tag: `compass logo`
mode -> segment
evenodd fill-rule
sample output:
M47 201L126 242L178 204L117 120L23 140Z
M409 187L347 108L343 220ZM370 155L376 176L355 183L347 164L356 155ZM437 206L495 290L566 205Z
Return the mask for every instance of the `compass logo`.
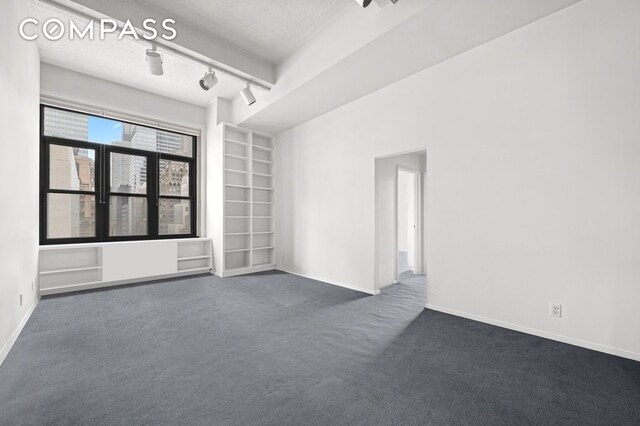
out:
M138 39L142 38L149 41L154 40L159 37L169 41L175 39L177 35L174 25L176 21L170 17L159 22L153 18L145 19L142 23L142 31L136 29L131 21L127 20L122 26L114 19L107 18L96 20L92 19L83 27L78 25L72 20L66 23L57 18L51 18L41 23L36 18L26 18L19 24L19 33L22 38L29 41L37 40L41 35L48 40L55 41L59 40L66 36L71 40L78 39L86 39L93 40L97 38L103 41L108 34L117 34L118 40L128 36Z

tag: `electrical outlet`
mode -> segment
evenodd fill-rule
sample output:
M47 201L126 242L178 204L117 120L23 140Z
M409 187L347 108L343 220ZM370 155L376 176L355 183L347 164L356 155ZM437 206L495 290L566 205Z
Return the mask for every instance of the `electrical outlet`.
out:
M22 306L23 302L23 296L21 292L20 294L20 306Z
M562 306L561 304L557 304L551 303L550 306L550 315L558 318L562 317Z

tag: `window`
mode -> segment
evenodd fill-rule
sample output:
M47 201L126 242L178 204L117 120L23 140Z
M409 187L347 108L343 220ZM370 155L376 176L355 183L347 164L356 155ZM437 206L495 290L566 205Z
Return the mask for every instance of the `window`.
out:
M41 106L41 244L48 244L195 237L196 174L195 137L178 133L47 106Z

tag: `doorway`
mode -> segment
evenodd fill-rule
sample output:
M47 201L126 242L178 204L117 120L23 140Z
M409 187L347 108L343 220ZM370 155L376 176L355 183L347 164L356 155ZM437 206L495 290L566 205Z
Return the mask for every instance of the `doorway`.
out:
M420 171L398 166L396 176L396 201L395 205L396 211L396 282L422 274L420 260L421 256L420 231Z
M375 279L377 291L383 291L387 288L391 291L391 286L400 282L403 288L412 287L410 292L426 302L426 287L425 272L426 268L425 249L425 225L426 151L422 150L376 158L375 163L376 189L375 232Z

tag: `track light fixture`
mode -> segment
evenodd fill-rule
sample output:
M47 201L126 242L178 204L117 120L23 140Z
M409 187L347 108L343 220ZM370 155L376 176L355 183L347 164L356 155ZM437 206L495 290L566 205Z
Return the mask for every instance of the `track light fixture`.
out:
M211 67L209 67L209 70L205 74L200 80L199 82L200 86L203 90L207 91L214 87L217 84L218 80L215 74L215 73Z
M255 103L256 99L251 90L250 84L248 81L246 84L246 88L242 90L241 91L240 93L246 104L249 106Z
M163 67L163 58L161 53L157 51L157 47L154 43L151 49L146 49L146 60L148 65L149 71L152 75L157 75L159 76L164 74Z
M366 8L372 1L373 0L355 0L362 8Z

